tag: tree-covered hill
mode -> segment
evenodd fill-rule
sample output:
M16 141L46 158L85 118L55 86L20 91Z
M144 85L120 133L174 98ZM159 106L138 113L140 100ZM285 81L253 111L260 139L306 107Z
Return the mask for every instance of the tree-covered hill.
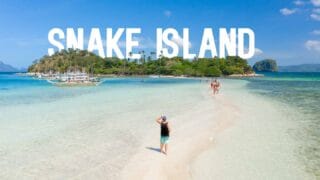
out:
M99 74L135 75L149 75L153 74L170 75L201 76L209 76L207 77L236 74L245 74L252 73L252 68L248 65L247 60L238 57L216 58L202 58L191 60L185 60L180 57L168 58L164 57L157 59L152 59L150 55L148 58L134 59L102 58L93 53L82 50L74 50L70 49L68 50L64 50L57 52L51 56L45 56L40 59L35 61L28 69L29 72L54 73L62 73L70 71L84 71L88 73Z
M271 59L267 59L259 61L254 64L253 69L256 72L274 72L278 71L278 67L276 61Z

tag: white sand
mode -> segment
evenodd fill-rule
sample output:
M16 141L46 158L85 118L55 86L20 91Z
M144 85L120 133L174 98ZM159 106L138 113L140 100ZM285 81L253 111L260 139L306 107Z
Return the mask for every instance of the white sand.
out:
M202 107L195 107L183 114L175 117L170 120L171 125L173 130L172 129L168 155L165 155L158 152L159 146L159 131L154 132L141 147L139 152L132 158L130 162L125 168L123 172L123 179L188 179L190 176L189 165L193 157L209 147L212 142L212 129L216 129L216 130L224 128L225 124L218 124L211 120L214 118L214 114L206 113L206 112L214 110L214 105L212 103ZM190 120L191 117L194 120Z
M208 94L208 98L212 98L212 101L200 108L195 107L181 115L175 117L171 121L173 128L168 156L162 154L154 150L147 149L149 147L158 148L159 144L158 136L158 132L151 134L149 139L142 145L140 149L123 170L121 174L122 179L172 179L176 180L183 179L220 179L293 179L316 179L304 171L304 165L297 160L295 143L288 133L289 129L294 129L296 125L286 120L294 114L285 114L292 112L285 109L284 104L277 104L251 94L242 88L243 84L239 83L238 87L234 84L230 85L224 84L226 90L217 96L213 97Z
M25 92L12 92L14 97L28 99L28 93L38 101L28 104L10 104L0 108L0 123L1 127L0 136L0 179L126 179L185 179L313 179L304 172L304 167L296 158L297 147L288 132L297 128L297 124L287 120L295 117L294 112L285 106L250 94L244 87L244 81L238 80L224 80L222 92L219 96L212 97L207 85L198 83L150 85L130 85L118 84L101 86L95 90L77 89L64 90L49 88L29 90ZM159 126L155 121L155 116L165 113L168 117L173 130L169 146L169 155L165 156L157 151L159 144ZM48 97L44 96L43 89L47 92Z

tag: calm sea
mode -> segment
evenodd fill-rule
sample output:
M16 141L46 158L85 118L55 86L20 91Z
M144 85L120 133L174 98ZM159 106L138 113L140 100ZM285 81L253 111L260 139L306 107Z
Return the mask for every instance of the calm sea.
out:
M320 179L320 73L314 73L310 72L306 73L298 73L281 72L277 73L266 73L264 78L249 79L248 88L255 93L272 98L294 107L301 116L299 116L298 120L301 127L298 132L295 132L295 138L300 142L300 159L307 165L307 170L315 174Z
M133 117L137 119L151 119L156 113L167 112L174 114L178 111L184 111L183 107L203 98L198 92L203 92L203 86L198 80L190 79L146 78L109 78L99 86L95 87L62 88L54 87L44 80L38 80L31 77L24 77L18 76L13 73L0 73L0 125L5 128L0 133L0 156L7 157L6 161L0 162L0 167L7 167L7 173L2 177L9 177L17 172L10 170L18 168L28 167L34 162L34 158L27 158L24 154L28 151L38 153L47 152L46 156L56 155L58 150L73 149L67 145L74 141L80 132L89 140L81 139L80 143L92 143L92 133L99 143L107 136L111 142L114 136L123 137L124 145L129 137L132 143L136 142L131 138L136 135L128 134L133 126L128 119ZM300 116L292 121L299 121L301 128L290 133L297 139L299 147L298 155L302 162L306 165L307 171L311 172L320 178L320 79L320 73L267 73L265 77L248 79L247 88L253 93L273 99L293 108ZM108 122L115 119L119 122L119 126L111 126ZM31 142L37 144L37 146L21 145L26 142ZM16 157L21 154L21 164L16 162ZM53 145L49 146L44 138L50 139ZM87 129L73 133L74 127L81 129ZM114 135L109 137L109 133L104 131L108 129ZM65 133L64 138L60 138L61 132ZM103 131L96 131L98 125ZM88 123L93 130L89 132ZM60 141L67 141L57 143L51 139ZM104 148L108 149L107 142ZM46 150L42 149L47 147L51 149ZM42 148L35 149L38 145ZM105 157L113 157L112 154ZM148 112L144 109L148 107ZM117 128L122 129L117 132ZM35 153L34 157L39 157ZM114 151L110 149L109 153Z

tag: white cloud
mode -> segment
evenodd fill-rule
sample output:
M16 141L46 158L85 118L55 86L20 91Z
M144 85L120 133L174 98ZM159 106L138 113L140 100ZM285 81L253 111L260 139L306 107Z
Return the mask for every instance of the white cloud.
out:
M301 6L305 4L305 2L301 0L297 0L292 3L296 4L294 5Z
M259 56L263 54L263 51L261 49L257 48L255 48L254 56L252 58ZM249 50L246 46L244 49L245 54L246 52L247 54Z
M313 13L317 13L320 14L320 8L316 8L312 10Z
M258 56L264 53L263 52L261 49L257 48L255 48L255 51L254 56Z
M138 41L139 43L139 45L134 47L134 49L144 50L147 49L154 49L156 48L156 44L151 38L147 37L148 38L140 37L133 37L134 42L135 41ZM126 47L126 41L124 40L120 41L119 40L118 45L119 47L125 49Z
M312 13L310 16L311 18L317 21L320 21L320 14Z
M138 49L155 49L156 47L156 43L151 38L147 37L146 38L142 37L140 38L139 38L133 40L139 41L139 45Z
M305 46L308 50L313 51L320 52L320 41L316 40L308 40L307 42L306 40Z
M320 6L320 0L311 0L311 3L315 6Z
M316 35L320 35L320 30L315 30L311 32L312 34Z
M312 11L311 15L310 16L313 20L320 21L320 8L314 8Z
M164 10L164 15L169 18L170 16L171 18L172 12L168 10L167 10L165 12Z
M293 9L283 8L284 9L280 9L280 13L286 16L291 15L297 12L297 9Z
M179 36L177 37L173 37L172 40L173 41L179 46L182 47L183 45L183 39ZM191 42L189 42L188 46L190 49L192 45Z

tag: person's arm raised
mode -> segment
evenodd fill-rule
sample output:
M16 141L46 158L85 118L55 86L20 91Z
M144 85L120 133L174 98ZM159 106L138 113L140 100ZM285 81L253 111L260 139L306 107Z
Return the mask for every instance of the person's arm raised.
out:
M162 117L158 117L156 120L157 123L161 124L162 120Z

